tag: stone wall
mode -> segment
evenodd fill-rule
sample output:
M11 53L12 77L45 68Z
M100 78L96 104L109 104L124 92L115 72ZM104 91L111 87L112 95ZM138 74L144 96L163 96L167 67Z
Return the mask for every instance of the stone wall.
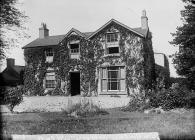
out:
M16 112L53 112L66 111L73 106L78 103L85 102L90 102L100 108L104 109L113 108L122 107L126 106L129 102L131 98L127 97L104 97L106 96L98 97L76 97L53 96L34 96L30 97L24 97L23 102L18 105L14 107L13 111Z

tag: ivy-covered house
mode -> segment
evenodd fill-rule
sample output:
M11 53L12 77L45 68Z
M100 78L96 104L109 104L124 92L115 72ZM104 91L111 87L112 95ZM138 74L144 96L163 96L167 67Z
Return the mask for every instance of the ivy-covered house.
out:
M39 28L39 37L30 43L23 47L26 62L24 86L27 92L25 93L32 95L43 95L47 94L62 95L68 95L75 96L73 95L90 96L103 96L107 95L114 96L137 94L144 95L148 89L152 88L155 77L155 72L154 55L152 45L152 37L148 25L148 19L146 15L146 11L144 10L141 17L141 27L135 28L131 28L116 20L112 19L94 32L82 32L73 28L68 33L63 35L49 36L49 31L46 26L46 24L42 24L41 28Z

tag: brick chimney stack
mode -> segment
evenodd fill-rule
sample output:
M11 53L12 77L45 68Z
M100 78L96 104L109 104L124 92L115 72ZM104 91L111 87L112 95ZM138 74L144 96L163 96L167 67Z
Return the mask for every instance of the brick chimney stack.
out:
M15 66L15 59L11 58L7 58L6 61L7 59L7 68L11 68Z
M148 19L146 15L146 10L144 10L142 11L141 22L141 28L144 29L148 29Z
M47 27L45 23L42 23L40 28L39 29L39 38L44 38L49 36L49 29L48 31Z

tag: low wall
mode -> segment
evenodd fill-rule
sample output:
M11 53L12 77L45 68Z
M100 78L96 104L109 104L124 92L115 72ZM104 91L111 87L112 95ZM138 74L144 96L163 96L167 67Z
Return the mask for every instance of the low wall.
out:
M78 103L83 102L88 102L88 101L97 106L103 109L113 108L126 106L129 103L130 99L129 97L77 97L79 96L72 97L54 96L35 96L31 97L23 97L23 102L18 105L14 107L13 111L16 112L52 112L65 111L69 109L72 106Z
M112 134L52 134L34 135L13 135L12 138L14 140L160 140L159 135L157 132L151 132L149 133L130 133Z

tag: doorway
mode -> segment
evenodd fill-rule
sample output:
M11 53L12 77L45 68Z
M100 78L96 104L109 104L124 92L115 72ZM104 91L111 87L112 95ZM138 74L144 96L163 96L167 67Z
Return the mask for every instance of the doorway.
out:
M80 73L78 72L70 72L70 86L71 96L80 95Z

